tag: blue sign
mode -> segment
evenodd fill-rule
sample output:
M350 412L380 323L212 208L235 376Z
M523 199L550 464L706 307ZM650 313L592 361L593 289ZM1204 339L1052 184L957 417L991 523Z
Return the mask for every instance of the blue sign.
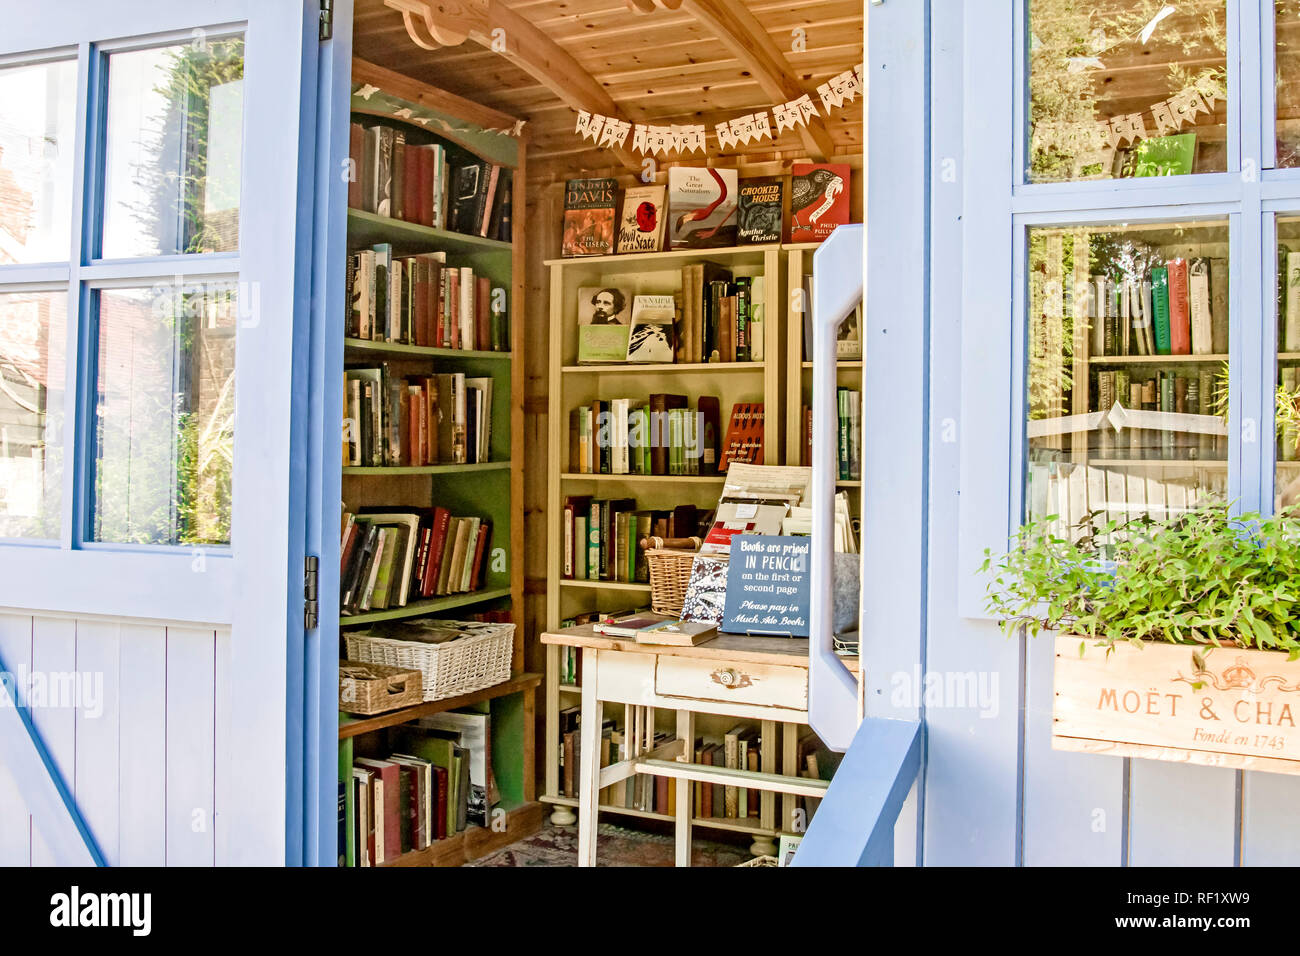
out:
M737 535L731 539L725 609L721 631L729 633L765 636L808 637L810 629L810 537L804 536Z

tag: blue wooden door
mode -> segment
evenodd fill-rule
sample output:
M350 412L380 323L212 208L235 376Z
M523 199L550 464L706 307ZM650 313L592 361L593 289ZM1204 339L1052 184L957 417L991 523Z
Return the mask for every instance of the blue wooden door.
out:
M327 829L315 785L304 788L305 766L322 731L305 712L335 680L303 617L304 556L320 543L321 459L326 416L308 402L326 397L319 324L330 299L321 268L329 234L323 216L340 178L320 173L338 143L318 102L329 102L331 47L321 42L317 0L28 4L0 1L0 340L0 646L6 704L0 715L0 863L311 863Z

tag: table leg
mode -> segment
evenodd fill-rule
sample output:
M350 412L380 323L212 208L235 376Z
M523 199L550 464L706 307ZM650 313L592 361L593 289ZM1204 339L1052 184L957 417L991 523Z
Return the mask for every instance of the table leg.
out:
M692 781L679 778L672 782L676 788L675 865L681 867L689 867L691 863L693 804ZM693 759L694 749L694 714L687 710L678 710L676 733L678 739L683 741L683 749L679 761L690 763Z
M782 723L783 752L782 757L782 773L791 776L802 776L802 769L797 764L798 723ZM802 834L806 820L796 820L796 802L798 798L789 794L782 794L783 810L783 828L786 832Z
M578 866L595 866L599 798L600 744L603 719L603 706L598 695L598 650L583 647L583 669L580 740L579 797L578 823L579 827Z

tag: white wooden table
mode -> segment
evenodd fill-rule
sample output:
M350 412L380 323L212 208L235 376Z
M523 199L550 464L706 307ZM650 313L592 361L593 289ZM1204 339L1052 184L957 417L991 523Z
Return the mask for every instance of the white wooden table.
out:
M694 782L742 787L761 791L761 819L773 820L775 793L787 794L782 816L786 830L794 815L794 796L823 797L826 781L776 773L776 724L785 724L783 766L792 767L797 752L794 725L807 724L808 656L806 639L757 638L723 635L696 647L648 645L595 633L591 624L543 634L542 643L582 648L579 792L579 866L595 866L599 792L609 786L637 774L664 776L676 781L676 865L690 866ZM759 772L692 763L696 714L715 714L763 722ZM642 724L649 729L640 740L631 740L630 757L602 768L600 764L600 742L605 703L676 711L676 738L653 749L654 713Z

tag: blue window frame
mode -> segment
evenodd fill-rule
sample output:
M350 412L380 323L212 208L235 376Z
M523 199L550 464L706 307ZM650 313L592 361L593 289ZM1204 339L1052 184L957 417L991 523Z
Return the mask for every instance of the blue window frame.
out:
M1229 349L1228 494L1237 510L1273 510L1277 488L1276 389L1278 382L1279 322L1285 311L1278 303L1279 219L1300 213L1300 169L1278 166L1276 54L1277 16L1300 16L1280 0L1227 0L1225 22L1227 98L1225 171L1161 177L1032 183L1026 171L1030 153L1029 0L1016 0L988 16L965 18L963 253L963 422L961 434L960 607L964 616L981 617L984 580L975 573L985 548L1000 550L1025 513L1029 235L1037 227L1225 219L1229 222ZM1293 35L1290 21L1281 24L1286 37Z

